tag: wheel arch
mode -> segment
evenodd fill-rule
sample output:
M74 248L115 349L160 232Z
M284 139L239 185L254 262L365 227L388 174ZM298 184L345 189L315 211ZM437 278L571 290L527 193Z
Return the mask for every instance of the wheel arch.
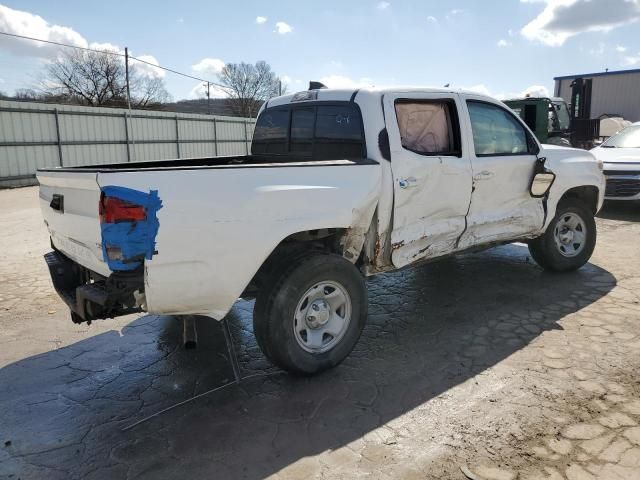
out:
M314 253L338 254L359 267L362 262L362 253L366 231L361 233L360 229L336 227L300 231L290 234L277 244L258 269L242 294L241 298L254 298L264 283L269 281L273 274L286 265L294 261L298 257Z
M599 204L599 197L600 193L598 187L591 185L584 185L571 188L565 191L558 201L558 204L567 200L576 200L585 205L594 215L597 213Z
M544 225L540 232L541 235L546 231L556 214L557 209L561 202L569 200L577 201L586 206L594 216L602 206L604 189L593 183L587 182L581 185L572 185L568 186L560 185L553 185L546 201L546 216Z

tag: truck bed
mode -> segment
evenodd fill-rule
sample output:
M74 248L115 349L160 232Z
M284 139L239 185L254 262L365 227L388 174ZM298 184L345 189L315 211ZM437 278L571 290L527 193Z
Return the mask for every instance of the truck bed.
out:
M144 307L148 312L174 314L206 314L218 319L223 317L276 246L293 234L327 228L355 230L359 242L369 226L376 205L381 183L380 165L376 161L364 159L312 160L308 159L249 156L142 162L40 169L37 176L40 184L40 204L54 249L79 266L108 281L115 274L122 276L128 272L144 285ZM114 198L126 212L131 205L146 212L142 217L124 221L108 220L100 212L105 198Z
M366 165L378 164L375 160L367 159L346 159L324 160L314 160L307 158L268 156L246 155L242 156L200 157L185 159L163 160L137 162L102 164L67 167L58 167L42 168L37 171L42 172L105 172L122 171L126 172L144 170L174 170L244 168L265 168L298 166L303 167L315 166Z

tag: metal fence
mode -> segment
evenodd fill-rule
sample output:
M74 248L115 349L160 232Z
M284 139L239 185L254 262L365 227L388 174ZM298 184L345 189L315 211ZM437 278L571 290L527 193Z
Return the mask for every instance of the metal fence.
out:
M35 173L37 168L56 166L70 166L152 160L179 159L228 155L248 154L255 120L244 118L136 110L118 109L5 101L0 101L0 188L36 184Z

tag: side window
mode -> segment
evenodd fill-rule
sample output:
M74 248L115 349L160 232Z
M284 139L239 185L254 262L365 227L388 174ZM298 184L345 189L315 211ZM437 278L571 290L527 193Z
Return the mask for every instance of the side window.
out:
M529 154L529 145L527 133L523 126L515 119L513 115L501 107L488 103L468 100L467 103L470 116L475 152L477 156L508 155Z
M253 136L252 149L252 154L282 154L287 152L287 146L289 123L289 109L279 109L277 110L269 110L260 115L257 121Z
M460 133L454 100L424 100L396 100L395 109L403 148L424 155L451 155L460 156L461 151L460 144Z
M318 106L315 133L314 159L319 160L354 158L364 158L362 124L360 115L356 108L349 104L342 106Z

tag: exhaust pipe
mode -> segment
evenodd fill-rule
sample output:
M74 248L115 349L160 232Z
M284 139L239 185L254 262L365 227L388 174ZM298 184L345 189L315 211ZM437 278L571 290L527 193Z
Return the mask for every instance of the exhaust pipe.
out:
M192 315L184 315L183 318L183 344L185 349L195 349L197 345L196 317Z

